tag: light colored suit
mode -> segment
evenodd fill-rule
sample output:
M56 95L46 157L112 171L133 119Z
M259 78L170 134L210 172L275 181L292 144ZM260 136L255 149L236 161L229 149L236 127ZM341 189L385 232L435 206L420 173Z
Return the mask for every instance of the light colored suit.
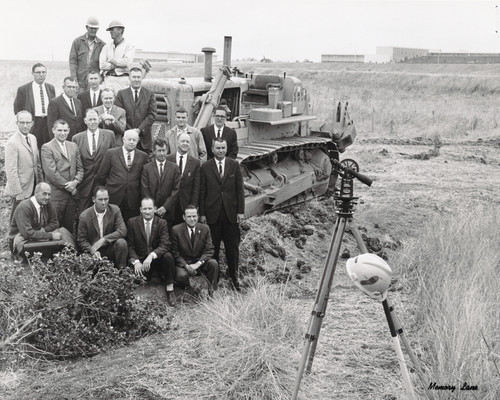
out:
M187 132L190 137L190 148L188 152L189 155L203 162L207 161L207 151L204 139L202 134L200 130L196 128L187 125ZM179 133L178 127L174 126L173 128L168 131L165 136L165 140L167 141L167 154L175 154L177 151L177 137Z
M7 181L6 186L5 193L19 201L30 197L33 193L35 185L42 181L42 172L37 144L37 139L33 134L28 134L31 147L29 146L23 134L18 131L8 139L5 148L5 168Z
M124 109L113 104L110 114L116 119L113 123L107 124L102 121L99 122L99 128L107 129L113 131L115 135L115 140L117 148L123 145L122 137L126 127L126 113ZM97 112L99 116L105 113L105 107L102 105L94 108Z
M73 232L73 224L75 220L75 203L76 193L73 195L65 189L66 183L76 180L80 184L83 178L83 168L79 150L76 143L65 141L66 156L63 151L55 138L41 147L41 161L46 181L51 185L51 201L56 210L59 223L70 232Z

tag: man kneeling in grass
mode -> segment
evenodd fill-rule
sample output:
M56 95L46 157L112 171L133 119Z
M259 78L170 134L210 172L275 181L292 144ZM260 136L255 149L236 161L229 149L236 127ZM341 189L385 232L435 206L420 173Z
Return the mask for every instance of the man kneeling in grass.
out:
M142 215L129 219L127 226L127 238L129 261L138 277L143 277L150 278L152 274L152 270L156 268L166 281L166 293L167 303L173 307L176 303L173 284L175 271L174 260L170 251L170 247L167 222L155 214L156 210L153 198L146 197L141 200L140 214Z
M219 277L219 266L217 261L213 258L214 251L211 236L210 228L205 224L198 223L199 216L197 208L193 205L188 205L185 210L183 218L185 222L177 225L172 228L172 252L177 267L176 272L176 281L186 283L189 281L189 276L193 276L203 274L207 279L209 283L209 293L210 295L217 289Z
M59 225L55 208L50 204L51 192L51 188L48 183L42 182L35 187L34 196L28 199L22 200L15 210L12 220L9 237L12 241L12 246L11 251L14 256L21 256L25 257L25 252L40 252L49 257L53 254L58 251L66 244L70 245L74 247L75 243L73 238L69 231Z

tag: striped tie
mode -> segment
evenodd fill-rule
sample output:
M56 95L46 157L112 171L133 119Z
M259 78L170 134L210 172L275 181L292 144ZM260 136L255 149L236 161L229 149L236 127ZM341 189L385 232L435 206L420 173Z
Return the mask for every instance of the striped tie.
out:
M42 114L45 114L46 112L45 106L45 102L43 90L43 86L41 84L40 87L40 94L41 102Z

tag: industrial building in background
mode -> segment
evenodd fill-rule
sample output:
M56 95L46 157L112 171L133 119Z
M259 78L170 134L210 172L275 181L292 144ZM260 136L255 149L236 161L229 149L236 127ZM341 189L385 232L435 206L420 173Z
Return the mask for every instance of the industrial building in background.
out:
M428 49L423 49L388 46L377 46L375 54L368 54L364 55L354 54L325 54L321 55L321 62L333 62L340 63L344 62L351 63L411 63L434 64L479 64L500 63L500 53L481 53L459 52L450 52L432 51Z
M135 55L136 59L146 59L150 61L160 61L172 63L204 63L204 54L202 53L197 54L191 53L180 52L170 51L162 52L148 51L140 49L136 49ZM217 61L215 54L211 57L215 63Z

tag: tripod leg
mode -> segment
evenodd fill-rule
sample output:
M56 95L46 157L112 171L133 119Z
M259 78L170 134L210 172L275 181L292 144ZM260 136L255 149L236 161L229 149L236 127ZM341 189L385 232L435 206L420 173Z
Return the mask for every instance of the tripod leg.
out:
M337 219L334 232L325 264L312 313L310 318L307 332L305 336L305 342L297 376L292 396L292 400L296 400L299 391L302 378L307 363L307 372L310 372L312 365L323 318L325 314L337 261L343 236L347 222L347 218L341 217Z
M404 346L420 378L422 384L425 389L427 381L425 378L420 362L413 351L407 338L404 332L401 324L396 314L393 306L387 297L386 301L389 308L395 329L397 333L401 338ZM434 400L433 394L429 391L427 391L427 395L430 400Z
M354 224L352 219L349 219L349 220L351 231L355 239L360 250L362 254L368 253L368 250L364 242L358 229L355 224Z
M382 302L389 327L391 334L394 347L397 357L403 378L403 382L411 398L415 399L414 391L408 371L401 348L400 344L394 325L387 301L386 299Z

